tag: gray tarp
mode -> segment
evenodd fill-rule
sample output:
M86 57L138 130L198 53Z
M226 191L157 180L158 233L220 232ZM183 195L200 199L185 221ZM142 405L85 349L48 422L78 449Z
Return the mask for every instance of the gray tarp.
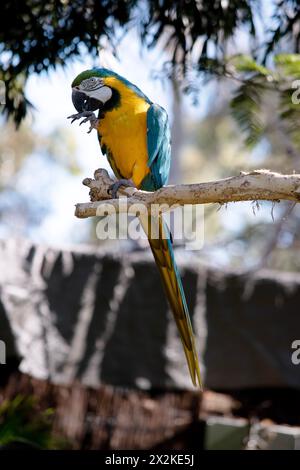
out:
M13 345L21 358L20 369L38 378L47 378L56 383L67 383L77 380L91 386L97 386L101 383L146 388L190 388L190 379L180 341L162 289L159 276L151 257L143 252L119 255L105 254L94 248L79 248L61 251L23 241L12 240L0 243L0 339L7 342L8 357L14 354ZM208 270L194 263L186 265L180 264L186 293L197 335L197 342L207 387L218 389L238 389L247 387L279 386L300 388L300 366L291 364L292 341L300 338L300 274L260 272L251 278Z

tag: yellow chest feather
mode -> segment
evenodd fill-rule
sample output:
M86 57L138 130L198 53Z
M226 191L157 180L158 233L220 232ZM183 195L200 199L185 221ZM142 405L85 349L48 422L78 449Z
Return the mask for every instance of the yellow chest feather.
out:
M120 90L121 99L120 104L112 110L106 112L104 117L100 122L98 129L101 136L101 144L106 146L113 158L114 164L120 176L127 179L131 179L138 188L145 176L149 173L149 169L147 165L148 158L147 143L147 111L149 107L149 103L137 96L130 90Z

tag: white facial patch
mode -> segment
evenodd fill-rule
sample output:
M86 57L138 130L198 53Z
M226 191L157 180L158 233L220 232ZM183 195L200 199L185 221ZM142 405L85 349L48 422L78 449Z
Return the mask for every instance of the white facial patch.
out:
M85 91L85 92L89 97L94 98L103 103L106 103L112 96L112 89L107 86L103 86L99 88L94 90L88 91L89 92Z

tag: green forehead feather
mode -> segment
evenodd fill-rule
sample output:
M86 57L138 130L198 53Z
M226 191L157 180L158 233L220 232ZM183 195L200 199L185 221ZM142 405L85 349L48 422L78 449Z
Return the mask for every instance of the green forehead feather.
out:
M82 81L89 78L93 76L102 76L96 71L92 69L93 70L87 70L82 72L74 79L72 83L72 87L77 86L79 86Z
M99 77L103 78L113 76L117 78L121 78L115 73L114 72L104 68L93 68L95 69L86 70L82 72L74 79L72 83L72 87L80 85L81 82L86 79L93 77Z

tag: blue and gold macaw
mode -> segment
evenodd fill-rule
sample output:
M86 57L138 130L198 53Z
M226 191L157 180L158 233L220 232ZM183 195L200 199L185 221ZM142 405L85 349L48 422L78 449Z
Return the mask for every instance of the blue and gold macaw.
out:
M89 121L91 126L89 131L96 127L102 152L106 155L113 171L118 180L111 188L112 197L116 197L119 186L131 186L148 191L155 191L167 183L170 165L170 130L166 111L160 106L151 102L147 96L137 87L124 78L113 72L104 68L97 68L90 70L84 71L75 78L72 84L72 101L78 113L71 116L72 121L83 118L81 124ZM162 278L164 288L174 315L186 356L193 384L201 386L200 372L193 331L181 279L175 262L171 239L168 229L161 215L150 215L145 218L141 217L141 223L148 236L150 246ZM159 234L157 238L151 237L151 233ZM93 113L98 110L98 117Z

